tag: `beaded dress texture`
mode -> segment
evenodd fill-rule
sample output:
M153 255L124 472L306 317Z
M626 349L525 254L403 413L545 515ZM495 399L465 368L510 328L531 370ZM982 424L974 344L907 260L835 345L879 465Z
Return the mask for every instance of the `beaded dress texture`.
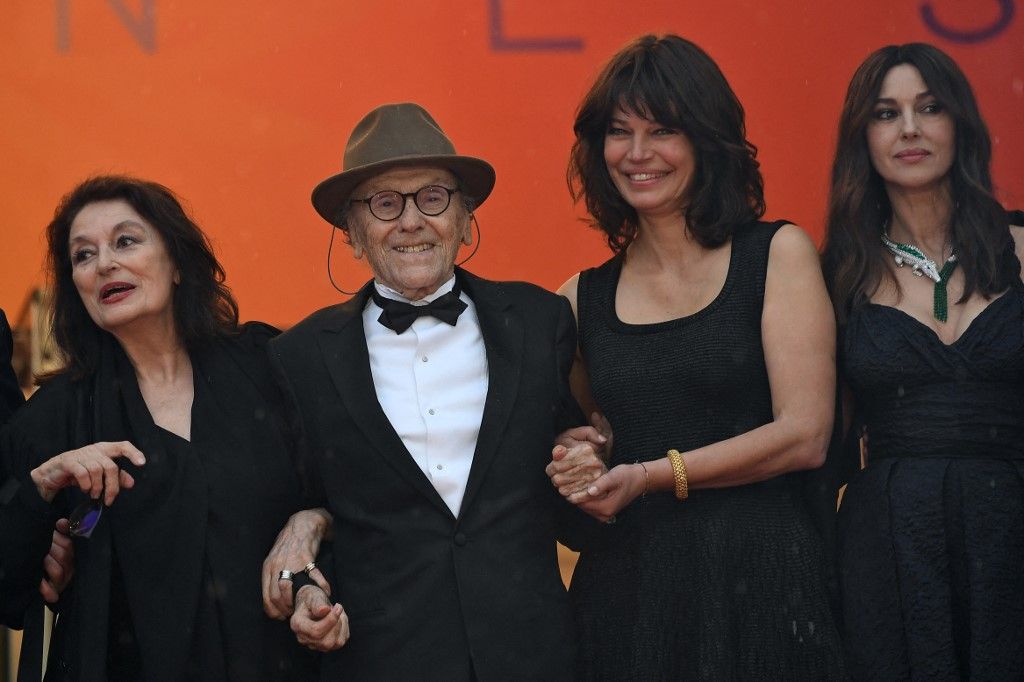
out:
M840 338L842 378L851 389L868 436L868 466L854 476L845 491L839 517L843 618L851 672L858 679L957 680L961 679L1024 680L1024 284L1017 280L1006 293L989 304L954 343L945 345L931 329L896 308L869 303L853 311Z
M732 488L691 490L688 500L680 502L669 492L647 494L619 512L616 523L602 527L602 537L581 554L570 589L579 628L579 678L586 680L823 680L843 677L841 649L826 593L821 540L801 500L799 477L790 475ZM735 231L728 274L721 292L709 306L688 317L654 324L625 324L615 314L615 295L622 264L621 255L580 275L578 289L579 340L595 400L612 425L615 440L611 464L659 459L671 448L684 452L747 432L772 420L772 404L761 339L761 318L770 241L781 223L752 223Z

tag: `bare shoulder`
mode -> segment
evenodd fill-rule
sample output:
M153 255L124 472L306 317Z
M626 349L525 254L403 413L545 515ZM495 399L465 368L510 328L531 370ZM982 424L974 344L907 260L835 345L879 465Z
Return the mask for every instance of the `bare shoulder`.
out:
M826 319L832 320L831 308L820 265L819 253L810 237L798 225L786 224L775 233L770 247L765 287L764 317L766 324L771 325L774 319L790 325L793 314L821 316Z
M795 270L811 269L820 271L820 263L818 251L814 243L806 232L801 228L793 224L785 224L777 230L772 240L769 255L769 273L773 270L784 270L788 272Z
M819 254L811 238L799 226L788 223L777 230L771 243L765 284L762 320L762 330L765 342L766 359L789 357L809 358L813 355L831 353L835 346L835 330L834 317L821 269ZM773 364L769 364L770 375Z
M568 299L575 314L576 313L577 307L577 296L580 273L576 273L558 288L557 293L562 296Z

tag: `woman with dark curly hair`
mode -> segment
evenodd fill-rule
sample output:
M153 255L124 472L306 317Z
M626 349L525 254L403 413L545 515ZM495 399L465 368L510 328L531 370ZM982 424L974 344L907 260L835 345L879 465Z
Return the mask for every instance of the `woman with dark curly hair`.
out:
M74 539L75 575L62 596L50 651L47 678L82 680L202 680L309 679L314 673L307 653L297 647L286 625L262 615L260 573L262 560L288 516L303 506L283 427L277 422L278 398L265 358L265 344L277 331L257 323L239 326L237 307L206 238L170 191L157 184L127 177L105 176L88 179L63 198L47 231L49 272L53 291L53 332L66 362L13 418L0 446L21 487L4 495L0 513L15 545L0 548L5 610L21 600L27 608L39 583L55 520L69 515Z
M851 396L853 435L867 435L866 467L852 477L842 499L839 524L843 621L852 674L862 679L1019 679L1024 665L1024 285L1021 280L1024 228L1013 225L992 193L990 137L967 79L951 58L933 46L919 43L884 47L870 55L852 76L841 115L832 179L824 265L840 329L841 380Z
M560 290L572 302L579 324L579 353L572 377L574 392L583 407L606 418L615 436L607 473L589 486L574 490L571 471L552 476L564 494L596 517L612 521L593 547L583 549L571 586L580 633L579 671L581 679L834 679L843 675L840 647L829 605L822 540L805 506L799 472L821 465L832 427L834 384L834 327L815 248L801 229L783 220L763 223L763 184L753 146L745 138L744 111L716 64L696 44L672 35L640 37L612 58L584 99L577 114L568 180L575 199L584 199L596 227L604 231L614 255L607 263L572 277Z

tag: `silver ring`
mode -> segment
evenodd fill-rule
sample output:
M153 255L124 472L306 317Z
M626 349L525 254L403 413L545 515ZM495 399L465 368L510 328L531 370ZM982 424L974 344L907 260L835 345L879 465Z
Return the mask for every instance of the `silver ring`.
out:
M311 561L302 569L308 576L311 571L317 567L316 561Z
M293 580L294 573L288 570L281 570L279 573L279 580L286 580L290 581Z

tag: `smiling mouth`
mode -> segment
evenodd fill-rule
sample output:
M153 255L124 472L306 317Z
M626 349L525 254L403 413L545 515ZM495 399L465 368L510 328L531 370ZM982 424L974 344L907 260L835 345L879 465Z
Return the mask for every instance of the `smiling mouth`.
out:
M627 174L627 177L634 182L638 182L656 179L664 176L668 173L662 172L647 172L643 173L633 173Z
M404 246L397 246L393 249L401 253L418 253L430 250L434 248L434 244L418 244L420 245Z

